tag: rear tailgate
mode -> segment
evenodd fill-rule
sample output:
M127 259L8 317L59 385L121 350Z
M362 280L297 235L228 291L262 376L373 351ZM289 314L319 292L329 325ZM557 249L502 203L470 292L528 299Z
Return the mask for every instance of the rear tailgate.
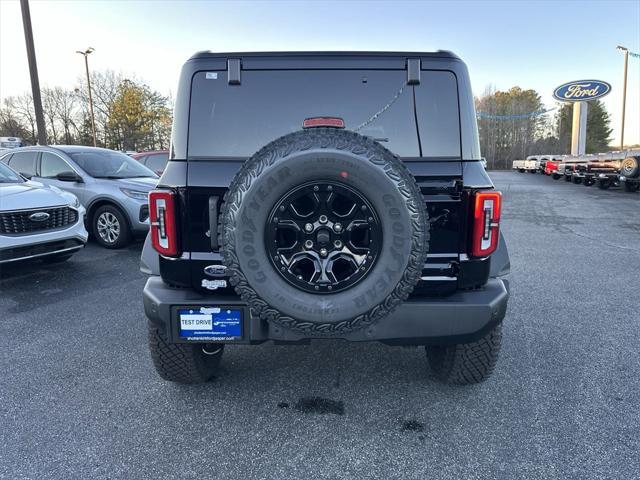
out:
M450 71L421 71L421 84L406 87L389 108L378 118L367 124L371 117L395 97L406 82L406 69L400 68L379 70L276 70L242 71L241 85L228 83L228 70L197 72L192 79L192 89L188 151L188 187L185 202L188 214L186 232L189 239L191 282L192 287L201 287L205 266L220 263L220 257L210 223L210 206L219 209L226 189L243 162L256 151L274 139L301 128L304 118L323 116L342 117L348 129L356 129L361 125L360 133L376 139L393 152L403 158L419 184L431 219L430 255L423 274L425 282L449 290L456 285L460 252L466 251L466 218L463 194L459 112L456 76Z

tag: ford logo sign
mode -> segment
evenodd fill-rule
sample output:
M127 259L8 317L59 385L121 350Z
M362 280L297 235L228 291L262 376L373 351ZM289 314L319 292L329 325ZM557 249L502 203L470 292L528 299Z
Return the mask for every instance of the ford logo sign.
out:
M611 85L607 82L596 80L583 80L581 81L575 81L566 83L556 88L553 94L554 98L561 101L566 102L588 101L603 97L609 93L611 89Z
M30 220L36 222L42 222L47 220L51 217L48 213L44 212L36 212L32 214L29 217Z
M227 267L223 265L215 264L217 265L209 265L204 268L204 273L209 276L213 277L217 277L224 276L226 273Z

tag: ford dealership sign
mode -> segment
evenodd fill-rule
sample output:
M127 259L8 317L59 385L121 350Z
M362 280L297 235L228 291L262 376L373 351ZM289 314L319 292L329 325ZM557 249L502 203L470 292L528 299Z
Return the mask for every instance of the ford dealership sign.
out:
M588 101L603 97L609 93L611 89L611 85L607 82L596 80L583 80L581 81L575 81L566 83L556 88L553 94L554 98L561 101L566 102Z

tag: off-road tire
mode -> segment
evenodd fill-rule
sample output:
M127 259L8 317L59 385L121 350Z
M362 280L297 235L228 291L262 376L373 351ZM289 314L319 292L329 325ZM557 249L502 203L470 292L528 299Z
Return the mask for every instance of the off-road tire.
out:
M446 383L462 385L475 384L484 381L492 374L498 359L502 337L502 324L499 323L483 337L476 341L471 343L440 346L425 346L426 354L432 371L438 379Z
M620 173L624 176L628 178L635 178L640 176L640 156L630 156L625 158L622 162L620 166Z
M428 215L415 180L401 160L380 144L369 138L350 131L327 128L315 128L286 135L267 145L248 160L236 175L224 199L219 228L223 259L230 275L230 282L241 297L260 318L280 327L306 335L325 336L344 334L373 325L407 299L419 281L428 250L429 228ZM273 257L266 249L264 239L268 213L287 190L309 182L338 180L347 182L366 198L377 213L385 240L377 261L357 284L345 290L327 294L306 292L287 282L270 262ZM399 255L390 254L396 241L400 242Z
M596 184L599 189L604 190L609 189L612 183L610 180L605 178L606 179L600 179L596 180Z
M577 176L572 176L571 179L572 183L577 184L578 184L582 183L582 178Z
M162 331L152 322L148 320L148 336L150 353L157 373L165 380L178 383L189 384L203 383L212 379L217 372L224 349L224 344L198 344L168 343Z
M564 180L567 182L571 182L572 178L572 176L564 174Z
M103 247L111 249L117 249L122 248L129 244L131 240L131 234L128 222L126 216L122 213L120 209L113 205L104 205L96 209L91 220L91 230L96 241ZM116 218L119 224L119 234L114 242L109 242L102 238L99 232L98 222L101 215L108 214Z
M561 176L562 175L556 174L558 173L555 173L551 174L551 175L554 180L559 180Z
M591 178L585 178L583 181L583 185L588 186L590 186L594 184L596 182Z
M624 190L627 192L636 192L638 191L640 187L640 183L638 182L634 182L627 181L623 182L620 182L624 184Z

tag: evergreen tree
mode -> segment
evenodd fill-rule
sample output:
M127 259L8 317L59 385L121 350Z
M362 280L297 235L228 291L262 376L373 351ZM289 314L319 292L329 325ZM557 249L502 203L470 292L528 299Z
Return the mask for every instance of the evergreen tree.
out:
M588 101L586 153L594 153L605 152L609 150L608 146L611 141L610 137L612 130L609 126L610 124L610 117L603 104L600 100ZM556 126L560 152L567 154L571 151L572 122L573 116L573 105L568 103L563 103L556 118Z

